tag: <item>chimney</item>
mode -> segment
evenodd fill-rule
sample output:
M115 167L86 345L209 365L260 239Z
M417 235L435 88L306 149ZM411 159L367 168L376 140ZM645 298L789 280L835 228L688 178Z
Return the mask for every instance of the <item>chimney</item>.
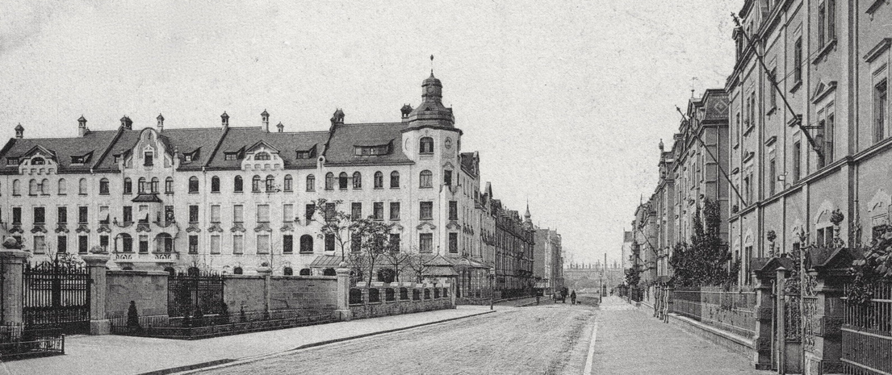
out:
M21 139L23 138L24 128L20 123L15 127L15 136L17 139Z
M221 115L222 125L224 132L227 128L228 130L229 122L229 115L224 111L225 112Z
M411 105L409 104L405 104L401 109L402 118L404 119L407 118L412 111L413 109Z
M156 119L157 119L157 129L159 132L163 130L164 121L164 117L159 112L159 114Z
M83 115L78 119L79 126L78 124L78 136L81 137L85 136L89 131L86 126L87 120L85 119Z
M345 115L341 108L337 108L332 117L331 120L332 125L339 124L343 124Z
M280 122L281 123L278 123L276 127L277 127L279 133L282 133L284 129L284 125Z
M131 119L125 115L125 116L121 118L121 126L126 130L132 130L132 123L133 123Z
M261 113L262 121L262 131L267 132L269 132L269 113L265 110Z

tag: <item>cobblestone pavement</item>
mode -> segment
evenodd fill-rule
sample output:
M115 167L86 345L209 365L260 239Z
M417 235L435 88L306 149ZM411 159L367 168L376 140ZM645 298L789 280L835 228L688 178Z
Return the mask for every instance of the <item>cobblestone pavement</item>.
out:
M633 374L692 374L696 375L739 374L754 374L767 375L773 372L754 370L748 359L740 355L664 323L616 297L604 298L597 320L597 331L592 364L593 374L608 374L612 375Z

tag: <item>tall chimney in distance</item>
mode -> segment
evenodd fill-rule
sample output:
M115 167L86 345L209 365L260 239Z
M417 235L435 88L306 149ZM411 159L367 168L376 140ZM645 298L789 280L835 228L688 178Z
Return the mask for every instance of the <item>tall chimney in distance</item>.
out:
M159 115L156 117L157 121L157 129L160 133L163 129L164 121L164 118L160 112Z
M269 132L269 113L265 110L261 113L262 121L262 131L267 132Z
M20 139L22 139L23 138L24 128L20 123L15 127L15 138Z
M229 116L224 110L224 112L221 116L221 121L223 130L225 131L228 129L229 123Z
M87 126L86 125L87 121L84 117L83 114L78 120L79 125L78 126L78 136L81 137L85 136L88 132Z

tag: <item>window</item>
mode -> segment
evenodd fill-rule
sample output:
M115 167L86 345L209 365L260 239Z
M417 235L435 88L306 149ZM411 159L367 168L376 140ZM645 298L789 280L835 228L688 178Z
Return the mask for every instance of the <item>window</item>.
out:
M384 209L383 202L374 202L373 205L373 216L374 220L383 220L384 218Z
M257 254L269 254L270 250L270 234L257 234Z
M189 178L188 185L188 189L189 193L198 193L199 191L199 181L197 177L193 176Z
M294 253L293 252L293 235L287 234L289 235L283 235L283 253L288 254Z
M109 241L109 236L107 235L100 235L100 245L99 245L104 251L108 251Z
M425 170L420 173L419 187L422 188L431 188L432 186L432 172L428 170Z
M351 219L354 220L358 220L362 218L362 204L358 202L355 202L351 203Z
M361 234L357 233L351 233L351 251L354 252L361 252L362 238Z
M744 205L749 205L753 203L752 200L752 194L751 175L746 175L743 180L744 186L744 201L745 199Z
M332 234L325 234L324 238L325 244L325 251L335 251L335 236Z
M67 193L67 183L65 179L60 179L58 183L59 183L58 188L58 194L61 195L66 195ZM18 195L17 188L17 184L18 180L15 180L14 187L14 195Z
M833 142L834 138L835 122L835 114L833 111L832 107L828 109L828 113L826 119L824 131L824 142L823 149L824 158L828 164L833 162L834 158L834 149Z
M188 241L189 244L188 251L189 254L198 254L198 236L196 235L190 235Z
M211 205L211 223L220 223L221 221L221 206L219 205Z
M434 143L432 138L430 137L423 137L420 141L420 151L419 149L420 154L432 154L434 151Z
M78 211L78 223L83 224L89 223L88 222L88 207L84 206L80 206Z
M252 179L252 192L254 193L258 193L262 190L260 190L261 178L259 175L255 175Z
M270 220L270 214L269 205L265 204L260 204L258 205L257 206L257 222L260 223L268 223Z
M233 161L237 160L237 153L225 153L224 160L227 161Z
M153 161L153 152L151 151L148 151L144 152L144 166L150 167L154 165Z
M777 182L776 161L773 155L769 162L769 174L768 178L769 192L769 196L773 196L776 192L776 180Z
M234 179L234 192L239 193L243 192L243 180L241 176L235 176Z
M303 268L305 269L301 269L299 273L300 273L300 276L310 276L311 274L311 270L308 268Z
M33 237L33 245L34 253L37 254L41 254L45 252L45 237L42 235L36 235L34 236Z
M398 233L391 233L390 235L389 233L389 238L390 248L392 252L396 252L396 253L400 252L400 234Z
M159 180L157 177L153 177L151 181L150 190L151 188L151 193L156 194L159 192Z
M793 63L794 73L794 83L798 83L802 81L802 39L800 36L796 41L794 47L794 59Z
M67 253L67 236L62 235L57 237L57 252L62 254Z
M88 249L88 240L87 236L78 236L78 252L82 254L87 253Z
M450 170L444 170L444 185L449 186L453 185L452 184L452 171Z
M20 181L17 179L16 178L13 182L13 186L12 193L14 196L19 196L20 194Z
M175 213L174 206L170 205L166 205L165 207L164 205L164 218L167 223L169 223L175 221Z
M306 190L307 192L311 192L315 191L315 179L314 175L311 174L306 177Z
M12 216L13 216L12 220L13 224L21 224L22 211L22 207L13 207L12 212Z
M334 176L332 172L330 172L326 174L325 179L325 190L333 190L333 184Z
M197 205L190 205L189 208L189 222L192 223L197 223L199 220L199 206Z
M358 171L353 173L353 189L361 189L362 187L362 180L360 172L359 173Z
M285 192L292 192L293 190L293 181L292 176L289 174L284 177L284 179L283 188Z
M212 235L210 238L210 253L213 254L220 254L221 244L221 239L220 235Z
M300 238L300 253L313 253L313 237L310 235L302 235Z
M768 76L769 82L769 87L767 88L769 91L769 105L766 107L770 109L775 109L777 106L777 89L775 88L777 73L776 68L773 68Z
M34 215L33 216L34 224L38 225L39 224L44 224L46 223L45 212L45 207L34 207L33 210Z
M339 175L338 180L339 189L342 190L346 190L348 187L348 176L345 172L341 172Z
M123 190L123 194L132 194L132 182L131 178L128 177L124 179Z
M271 158L270 154L265 152L262 152L255 155L254 160L263 161L270 160Z
M836 39L836 0L828 0L827 3L827 31L826 31L828 42Z
M825 43L825 28L826 12L825 5L823 2L818 5L817 36L818 47L823 47Z
M312 204L306 204L305 209L305 220L308 222L313 220L313 216L315 215L315 204L310 203Z
M274 179L274 176L270 175L268 175L265 180L265 192L269 193L277 191L276 190Z
M99 211L99 220L100 224L110 224L110 216L109 207L107 206L100 206Z
M379 171L376 171L374 175L374 188L377 189L383 188L383 173Z
M424 253L432 253L433 249L432 250L433 242L433 233L420 233L419 236L419 252Z
M160 240L160 244L156 243L156 246L161 246L164 248L156 248L156 251L162 251L168 253L172 252L174 249L174 245L173 238L170 234L163 233L156 236L156 241Z
M123 220L125 223L129 223L133 221L133 213L132 206L124 206L123 209Z
M82 195L87 195L87 181L85 178L81 178L79 181L79 194Z
M242 267L235 267L233 270L233 274L237 275L241 275L243 274L243 270Z
M330 220L335 217L336 211L335 212L336 207L335 203L326 203L325 206L325 220Z
M391 202L390 205L390 220L392 220L396 221L400 220L400 202Z
M875 86L874 91L874 142L878 142L885 138L885 132L886 112L888 107L887 90L887 81L885 79Z
M390 188L399 188L400 186L400 176L399 172L395 171L393 171L390 176Z
M449 204L449 220L458 220L458 212L457 201L450 201Z
M428 201L423 201L425 202L420 202L420 219L425 220L432 220L432 210L433 206L432 202Z
M138 215L139 215L138 219L140 223L147 223L149 222L149 218L148 205L139 205L138 208Z
M144 194L146 191L146 179L141 177L138 181L138 193L140 194Z
M219 177L215 176L213 176L211 180L211 192L214 193L219 193L220 191L220 181Z
M793 171L793 181L796 182L800 179L801 165L801 141L796 141L794 144L792 153L793 163L792 167Z
M458 234L456 233L449 233L449 252L452 253L458 253Z
M29 195L34 196L39 194L39 188L38 183L35 179L31 179L29 182Z
M173 178L171 177L167 177L165 180L165 193L170 194L174 193L173 192Z
M8 157L7 160L7 165L10 166L15 166L19 165L19 158L15 157Z
M234 234L233 237L233 254L238 255L243 254L244 250L244 236L240 234Z
M99 194L102 195L109 195L109 181L107 178L103 178L100 180L99 187Z
M284 267L283 271L283 275L286 276L293 276L293 268L289 267Z
M123 233L119 236L121 237L123 250L125 252L133 252L133 240L131 236L127 233ZM139 237L140 243L140 252L148 252L148 240L146 235L142 235Z
M292 204L287 204L283 205L283 222L288 223L289 223L293 222L295 217L294 214L294 205Z
M58 224L67 224L68 220L67 215L67 207L61 206L63 207L57 207L57 220Z

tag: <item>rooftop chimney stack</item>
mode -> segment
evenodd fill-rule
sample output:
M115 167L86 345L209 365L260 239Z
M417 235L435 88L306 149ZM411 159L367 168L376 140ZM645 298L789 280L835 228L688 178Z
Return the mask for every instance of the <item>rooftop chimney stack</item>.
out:
M261 113L262 121L262 130L265 132L269 132L269 113L265 110Z
M78 120L79 125L78 126L78 136L81 137L85 136L89 131L86 125L87 121L84 117L83 114Z
M331 120L332 125L340 124L344 124L344 119L345 115L341 108L337 108L332 117Z
M229 123L229 116L224 110L224 112L221 116L222 127L224 131L228 129Z
M133 123L131 119L125 115L125 116L121 118L121 126L126 130L132 130L132 123Z
M408 118L409 114L411 113L413 109L411 105L409 104L405 104L401 109L402 119Z
M24 127L19 123L15 128L15 137L18 139L23 139Z
M157 129L159 132L163 130L164 121L164 117L159 113L160 114L156 117L157 121Z
M277 127L279 133L282 133L284 129L284 125L280 122L279 122L276 127Z

